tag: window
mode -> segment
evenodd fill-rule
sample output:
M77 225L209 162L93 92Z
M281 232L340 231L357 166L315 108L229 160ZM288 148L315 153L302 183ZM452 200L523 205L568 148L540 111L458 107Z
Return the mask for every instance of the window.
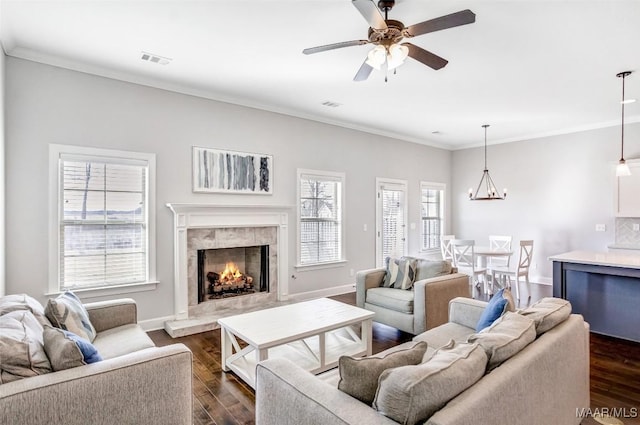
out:
M444 230L444 198L445 184L421 182L421 250L440 249L440 238Z
M331 263L343 261L343 205L344 183L345 177L344 173L336 173L308 170L298 170L298 205L299 209L298 242L298 262L300 266Z
M68 146L51 145L52 210L52 241L50 291L82 290L148 283L155 278L155 263L152 240L154 236L154 223L149 214L156 209L151 195L155 173L155 155Z

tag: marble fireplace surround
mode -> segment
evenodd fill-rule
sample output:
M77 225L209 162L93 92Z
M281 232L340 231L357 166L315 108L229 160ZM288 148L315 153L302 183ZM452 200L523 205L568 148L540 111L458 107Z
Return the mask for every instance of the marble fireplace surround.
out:
M172 336L181 336L216 328L216 318L225 316L214 310L227 310L234 301L242 307L252 308L252 304L286 301L288 293L288 217L292 207L271 205L231 205L167 203L174 215L174 308L175 320L165 323L165 329ZM257 241L256 245L266 244L270 245L270 277L270 292L230 298L218 303L214 300L199 304L194 289L189 289L189 281L195 279L197 288L197 274L194 270L194 258L197 249L221 248L230 247L224 242L206 242L208 236L226 236L226 232L237 230L241 228L235 239ZM236 314L242 311L235 311L227 314Z

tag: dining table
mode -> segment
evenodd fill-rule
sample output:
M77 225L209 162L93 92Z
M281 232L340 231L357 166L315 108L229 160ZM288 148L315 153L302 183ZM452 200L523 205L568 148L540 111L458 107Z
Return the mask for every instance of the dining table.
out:
M489 246L485 246L476 245L474 248L474 255L477 259L477 264L480 269L486 269L488 263L487 259L491 257L499 258L510 257L514 254L514 250L497 249ZM491 295L491 291L488 284L488 280L485 274L484 285L484 293Z

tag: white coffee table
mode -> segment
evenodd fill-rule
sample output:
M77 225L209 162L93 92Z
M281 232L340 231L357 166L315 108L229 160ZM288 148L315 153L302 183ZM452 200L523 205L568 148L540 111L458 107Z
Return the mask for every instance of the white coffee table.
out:
M312 373L319 373L335 367L341 355L362 356L372 354L372 324L373 312L326 298L322 298L223 318L218 320L221 330L222 367L225 372L232 370L255 390L255 370L257 362L273 357L286 357ZM360 336L355 332L350 325L361 324ZM238 338L249 344L241 349Z

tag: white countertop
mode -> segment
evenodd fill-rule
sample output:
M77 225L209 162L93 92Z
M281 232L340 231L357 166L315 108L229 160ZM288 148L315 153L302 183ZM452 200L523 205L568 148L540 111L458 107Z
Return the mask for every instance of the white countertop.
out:
M549 260L573 263L598 265L605 266L629 268L636 269L640 269L640 254L609 252L579 251L573 251L549 257Z

